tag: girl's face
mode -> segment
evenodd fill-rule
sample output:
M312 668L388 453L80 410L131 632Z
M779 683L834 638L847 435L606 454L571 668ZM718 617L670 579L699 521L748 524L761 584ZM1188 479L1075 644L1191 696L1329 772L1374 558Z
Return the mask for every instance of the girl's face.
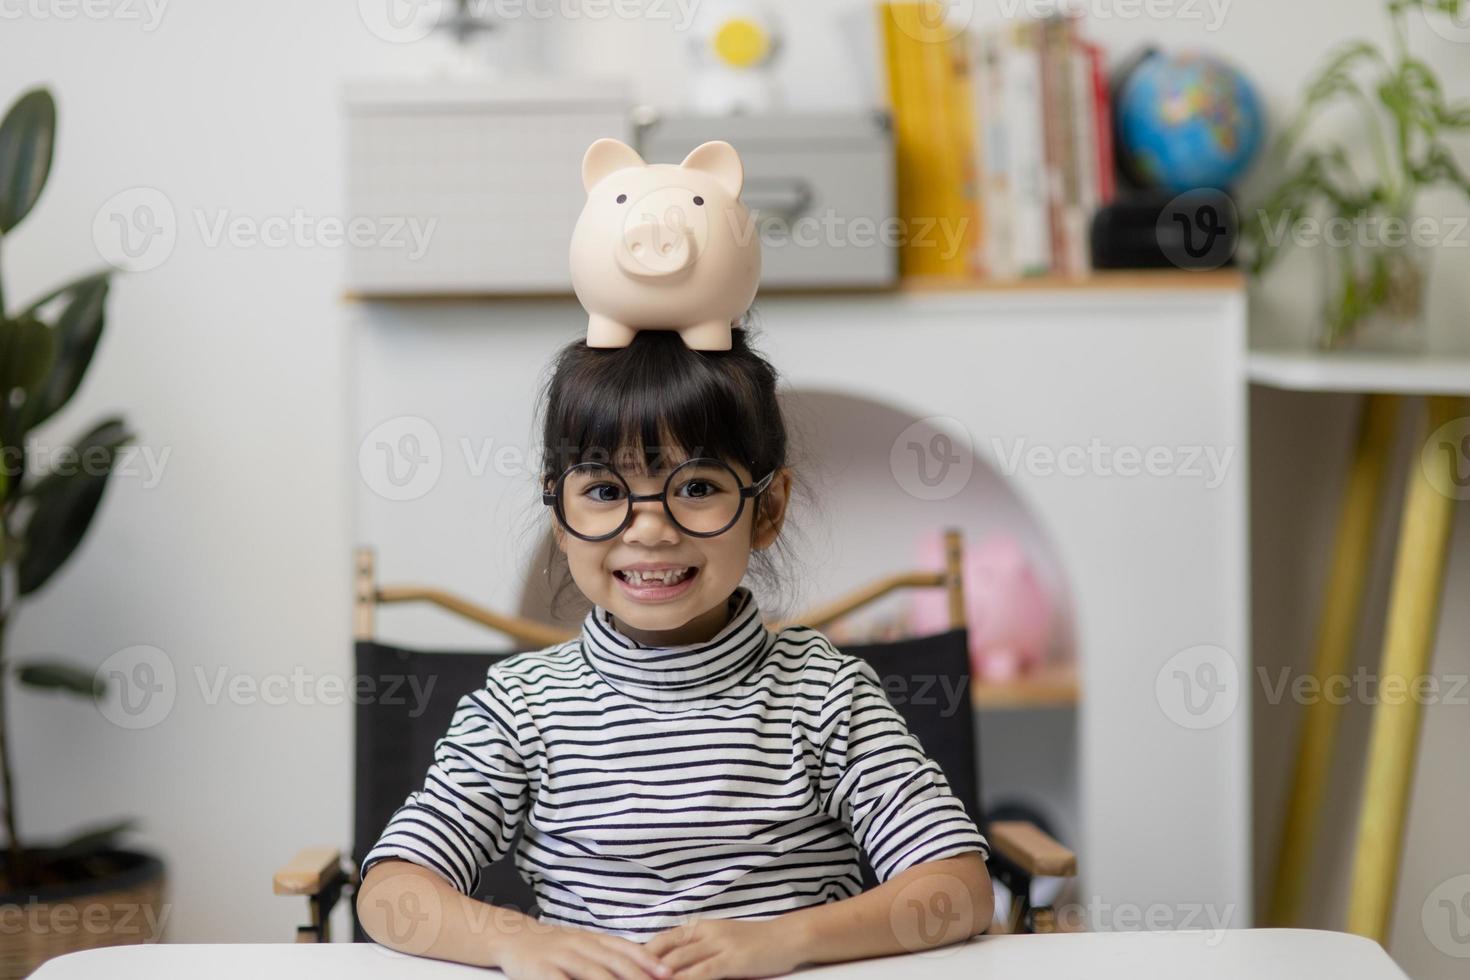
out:
M673 523L658 500L634 503L632 520L621 533L605 541L587 541L568 533L554 517L553 525L558 547L565 553L574 582L589 601L610 611L619 630L630 638L650 646L676 646L710 639L728 620L727 600L743 580L751 552L771 546L782 526L790 485L790 472L782 468L759 498L748 498L735 525L714 537L689 536ZM633 494L656 493L663 489L668 467L642 474L631 467L618 467ZM669 584L630 581L627 572L635 569L649 571L666 569L685 570L683 580ZM742 464L730 462L745 487L756 477ZM671 496L680 491L677 486L669 487Z

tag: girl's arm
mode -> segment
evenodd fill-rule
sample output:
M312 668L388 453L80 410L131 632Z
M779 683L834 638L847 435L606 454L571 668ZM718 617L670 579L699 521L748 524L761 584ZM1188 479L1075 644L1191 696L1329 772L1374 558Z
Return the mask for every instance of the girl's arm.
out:
M645 949L675 971L669 980L719 980L723 978L781 976L804 965L838 962L921 951L966 940L987 928L992 919L993 895L981 851L974 851L912 865L869 891L841 901L808 907L764 920L700 919L659 933L648 942Z
M386 858L374 864L363 879L356 902L359 919L365 932L376 942L400 952L476 966L500 968L510 980L531 977L559 976L579 980L666 980L672 973L639 943L583 929L546 924L518 911L478 901L460 892L436 872L407 861Z
M373 865L363 880L356 898L357 913L364 931L376 942L401 952L484 967L499 966L499 954L507 934L529 929L531 918L514 910L487 905L463 894L433 871L407 861L387 858Z
M978 851L927 862L906 869L884 883L852 898L797 910L770 920L779 943L790 944L796 965L837 962L913 952L963 941L988 929L993 919L994 895L984 859Z

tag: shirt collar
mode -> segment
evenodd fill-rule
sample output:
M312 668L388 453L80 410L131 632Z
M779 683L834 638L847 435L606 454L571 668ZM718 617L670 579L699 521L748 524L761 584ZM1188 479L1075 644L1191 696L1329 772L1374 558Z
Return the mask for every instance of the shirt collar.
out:
M581 633L581 647L588 662L611 686L635 698L656 701L682 701L718 693L738 684L761 658L773 637L765 626L750 588L740 585L730 599L732 611L728 622L709 640L687 645L657 647L645 645L618 631L608 610L598 605L586 614Z

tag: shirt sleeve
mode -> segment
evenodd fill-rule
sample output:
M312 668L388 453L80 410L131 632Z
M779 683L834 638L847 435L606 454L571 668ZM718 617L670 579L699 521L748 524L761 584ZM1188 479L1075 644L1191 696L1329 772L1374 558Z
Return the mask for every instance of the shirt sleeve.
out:
M868 662L855 659L847 680L835 683L826 713L832 728L822 748L821 783L825 810L850 828L881 883L917 864L978 850L988 861L989 845L952 790L942 770L925 752L883 690L877 674Z
M529 795L521 723L528 719L521 696L507 688L492 666L485 688L464 695L458 702L447 733L435 742L435 753L422 789L412 792L392 816L377 842L364 858L360 871L364 878L372 864L387 858L403 859L435 871L463 893L470 894L478 887L482 868L506 854L527 805Z

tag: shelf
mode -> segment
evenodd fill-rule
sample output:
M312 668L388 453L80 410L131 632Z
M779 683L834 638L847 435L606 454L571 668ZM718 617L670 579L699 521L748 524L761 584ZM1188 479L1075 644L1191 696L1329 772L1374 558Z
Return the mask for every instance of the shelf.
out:
M1076 706L1079 696L1079 685L1076 664L1045 665L1032 673L1009 681L992 682L974 681L971 687L972 703L975 708L985 710L1012 710L1028 708Z
M761 286L756 303L763 297L814 296L921 295L939 293L985 293L1119 291L1243 291L1246 277L1237 269L1190 271L1175 269L1148 270L1100 270L1083 277L1041 276L1009 280L961 279L910 277L892 285L873 286L796 287ZM497 302L539 300L565 301L576 298L570 290L557 289L537 292L476 292L382 293L360 290L345 292L343 299L348 302L420 303L425 302Z
M1240 291L1245 288L1246 278L1238 269L1220 269L1204 271L1192 271L1177 269L1147 269L1143 270L1096 270L1083 277L1072 277L1049 275L1008 280L954 279L912 277L903 281L896 291L907 292L1063 291L1118 290L1169 291L1187 290Z
M1470 356L1397 354L1351 351L1332 352L1272 350L1256 350L1248 355L1248 376L1251 382L1279 389L1308 392L1373 392L1415 395L1441 394L1458 395L1470 394Z

